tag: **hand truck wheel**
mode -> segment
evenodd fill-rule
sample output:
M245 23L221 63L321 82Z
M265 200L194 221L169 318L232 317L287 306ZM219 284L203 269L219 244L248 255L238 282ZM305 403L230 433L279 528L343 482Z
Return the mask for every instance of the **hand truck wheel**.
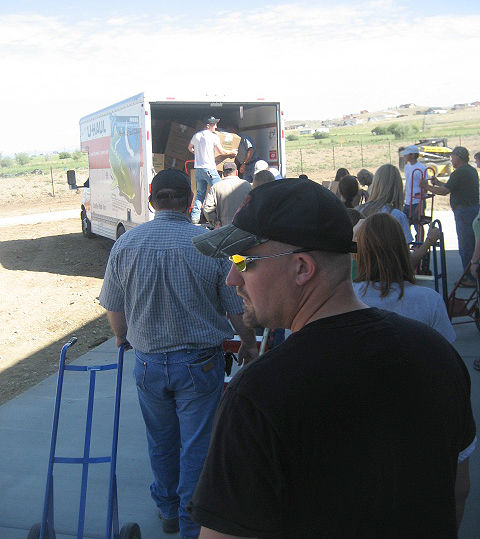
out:
M27 539L39 539L40 537L41 527L41 523L35 523L31 528L27 537ZM54 539L55 539L56 535L54 530L53 529L51 533L49 530L48 524L47 523L45 530L45 539L50 539L50 537L49 532L53 538Z
M119 539L141 539L141 533L140 528L138 524L133 522L128 522L122 526L120 532Z

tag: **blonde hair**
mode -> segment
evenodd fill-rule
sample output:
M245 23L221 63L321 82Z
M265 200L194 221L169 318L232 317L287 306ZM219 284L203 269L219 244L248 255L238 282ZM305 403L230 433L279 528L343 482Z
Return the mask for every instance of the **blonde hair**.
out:
M378 168L374 175L368 202L359 208L363 215L367 217L373 214L381 211L384 206L388 206L390 210L402 208L404 199L403 184L401 176L398 168L390 164L385 164Z

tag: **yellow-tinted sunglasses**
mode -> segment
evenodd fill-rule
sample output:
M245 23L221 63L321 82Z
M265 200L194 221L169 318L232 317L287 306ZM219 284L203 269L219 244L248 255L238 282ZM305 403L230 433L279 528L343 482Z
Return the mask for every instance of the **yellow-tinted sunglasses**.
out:
M236 254L229 257L229 261L233 263L238 271L245 272L248 264L259 260L278 257L286 255L311 251L315 249L302 248L294 250L270 255L262 256L244 256Z

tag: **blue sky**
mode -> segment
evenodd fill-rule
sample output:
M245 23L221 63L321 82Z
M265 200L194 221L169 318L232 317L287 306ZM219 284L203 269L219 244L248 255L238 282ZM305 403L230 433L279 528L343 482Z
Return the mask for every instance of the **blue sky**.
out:
M1 117L0 152L5 155L21 151L46 151L77 148L79 144L78 120L82 116L143 91L155 99L173 95L191 100L205 94L246 99L260 97L281 101L287 119L324 119L363 109L377 110L407 102L439 106L480 99L480 71L476 65L480 42L480 5L471 1L446 2L399 0L316 2L283 1L279 2L245 1L240 3L184 1L180 2L110 0L77 2L2 0L0 7L0 113Z

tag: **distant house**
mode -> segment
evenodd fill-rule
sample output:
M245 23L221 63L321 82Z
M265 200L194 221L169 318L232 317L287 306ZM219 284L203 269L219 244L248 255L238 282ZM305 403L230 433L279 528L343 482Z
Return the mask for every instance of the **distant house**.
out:
M302 135L306 135L313 134L315 131L315 129L311 128L302 128L304 129L299 129L299 134Z
M368 111L366 110L362 110L361 109L360 114L368 114Z
M472 106L476 107L480 106L480 101L475 101L471 103Z
M408 104L403 104L399 106L399 108L408 109L416 107L414 103L406 103Z
M462 104L454 104L453 107L454 110L458 110L465 109L467 106L468 105L464 103Z
M430 108L425 111L425 114L444 114L448 112L446 109L440 108Z
M330 128L328 127L320 127L315 129L315 132L325 133L329 133L330 132Z

